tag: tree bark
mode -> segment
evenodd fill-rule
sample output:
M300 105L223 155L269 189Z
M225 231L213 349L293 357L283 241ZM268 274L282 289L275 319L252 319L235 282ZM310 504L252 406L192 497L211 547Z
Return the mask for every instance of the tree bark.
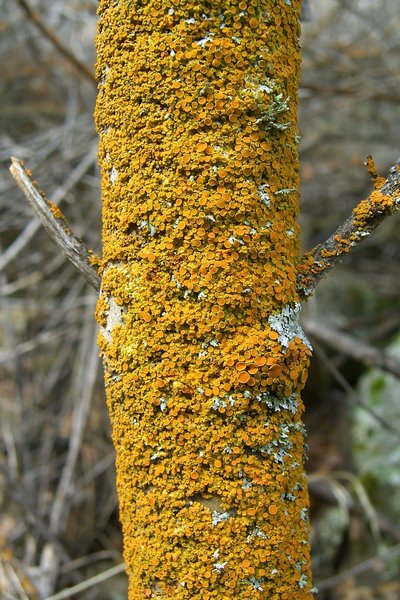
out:
M101 293L97 310L108 404L117 456L117 481L130 599L160 598L257 598L301 600L312 598L308 537L307 486L303 467L304 435L299 391L304 382L311 349L297 322L296 264L298 260L298 203L297 96L299 65L299 0L220 0L216 1L158 0L100 0L97 38L99 93L95 117L100 137L99 157L102 175L103 223L103 255Z

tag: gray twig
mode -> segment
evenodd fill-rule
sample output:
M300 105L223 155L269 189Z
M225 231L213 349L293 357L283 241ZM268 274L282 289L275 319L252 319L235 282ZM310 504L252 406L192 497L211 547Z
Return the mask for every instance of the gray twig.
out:
M79 61L76 57L64 44L55 33L42 19L38 13L32 8L27 0L16 0L18 4L32 22L41 32L74 67L78 72L94 85L97 86L93 73L89 69L86 65Z
M121 563L90 578L74 586L65 589L47 598L46 600L62 600L68 598L94 586L100 584L100 583L125 571L125 563Z
M6 465L2 462L0 462L0 473L7 483L6 488L7 492L24 510L25 521L32 524L43 537L45 539L54 546L61 559L67 562L71 560L69 555L65 549L62 543L57 536L52 533L43 519L37 512L30 501L30 495L21 481L16 479L10 474Z
M56 534L65 531L70 501L73 496L73 480L74 470L80 454L84 431L89 414L99 361L96 339L96 329L93 325L88 314L88 319L82 336L81 347L78 357L79 362L76 369L76 378L71 391L75 398L75 404L71 422L71 429L69 439L69 444L67 456L56 494L50 517L50 530ZM92 313L93 307L90 306L88 312ZM82 374L84 370L86 377Z
M345 579L353 578L375 568L381 568L384 564L398 555L400 551L400 544L397 544L386 550L338 574L316 583L316 587L321 591L331 589L339 584L347 580Z
M303 323L305 331L330 347L351 357L369 367L377 367L400 378L400 362L388 354L374 347L343 332L319 322L307 318Z
M100 290L100 278L96 268L93 263L97 258L95 254L87 248L85 244L74 235L59 207L53 203L39 190L37 186L32 180L30 175L25 169L21 161L13 157L10 171L12 175L47 232L60 248L65 255L85 278L90 285L96 290Z
M385 430L400 439L400 431L390 422L386 419L382 417L378 413L362 400L355 390L330 359L322 347L321 347L315 342L313 342L314 349L317 354L321 356L325 364L327 369L345 393L348 401L357 406L374 418Z
M96 154L95 147L88 152L72 170L65 179L55 190L52 194L52 201L58 205L65 197L82 178L88 170L94 163L96 159ZM40 228L40 222L34 217L26 226L17 237L4 251L0 257L0 271L4 270L18 255L27 245Z
M387 215L392 214L400 209L400 157L392 166L386 179L378 177L372 157L368 157L366 164L374 182L374 189L366 200L361 201L353 211L352 215L324 242L318 245L304 255L298 266L297 287L300 298L305 299L313 293L320 279L333 269L353 247L371 234Z

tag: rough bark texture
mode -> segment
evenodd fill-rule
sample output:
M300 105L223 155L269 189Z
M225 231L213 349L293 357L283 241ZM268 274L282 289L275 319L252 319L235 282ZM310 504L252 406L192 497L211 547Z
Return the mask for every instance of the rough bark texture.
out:
M97 43L99 91L96 117L100 140L104 228L103 277L97 315L101 327L100 342L105 364L105 382L117 456L117 481L131 599L162 598L258 598L298 600L311 598L306 481L303 469L303 431L299 390L305 380L310 348L297 323L296 264L298 257L298 171L296 115L299 62L299 0L189 2L185 0L100 0Z

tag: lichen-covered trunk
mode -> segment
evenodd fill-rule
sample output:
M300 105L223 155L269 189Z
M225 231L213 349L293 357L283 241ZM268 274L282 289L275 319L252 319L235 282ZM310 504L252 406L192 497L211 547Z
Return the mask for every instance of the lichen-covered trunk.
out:
M162 598L255 598L299 600L312 598L310 579L306 480L303 469L303 431L299 390L305 379L310 348L297 323L298 311L294 272L298 256L298 170L296 114L299 61L299 0L118 0L100 0L97 42L99 91L96 113L102 181L104 246L102 288L97 310L109 408L117 457L117 482L131 599Z

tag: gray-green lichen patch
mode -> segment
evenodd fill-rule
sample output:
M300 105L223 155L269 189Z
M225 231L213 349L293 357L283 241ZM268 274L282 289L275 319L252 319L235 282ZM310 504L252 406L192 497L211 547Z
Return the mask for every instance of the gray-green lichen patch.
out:
M311 351L312 347L309 341L306 337L298 321L301 308L300 304L296 303L294 306L288 305L285 306L280 313L275 313L268 318L268 323L272 329L279 334L279 341L283 346L288 347L289 343L295 338L299 338Z

